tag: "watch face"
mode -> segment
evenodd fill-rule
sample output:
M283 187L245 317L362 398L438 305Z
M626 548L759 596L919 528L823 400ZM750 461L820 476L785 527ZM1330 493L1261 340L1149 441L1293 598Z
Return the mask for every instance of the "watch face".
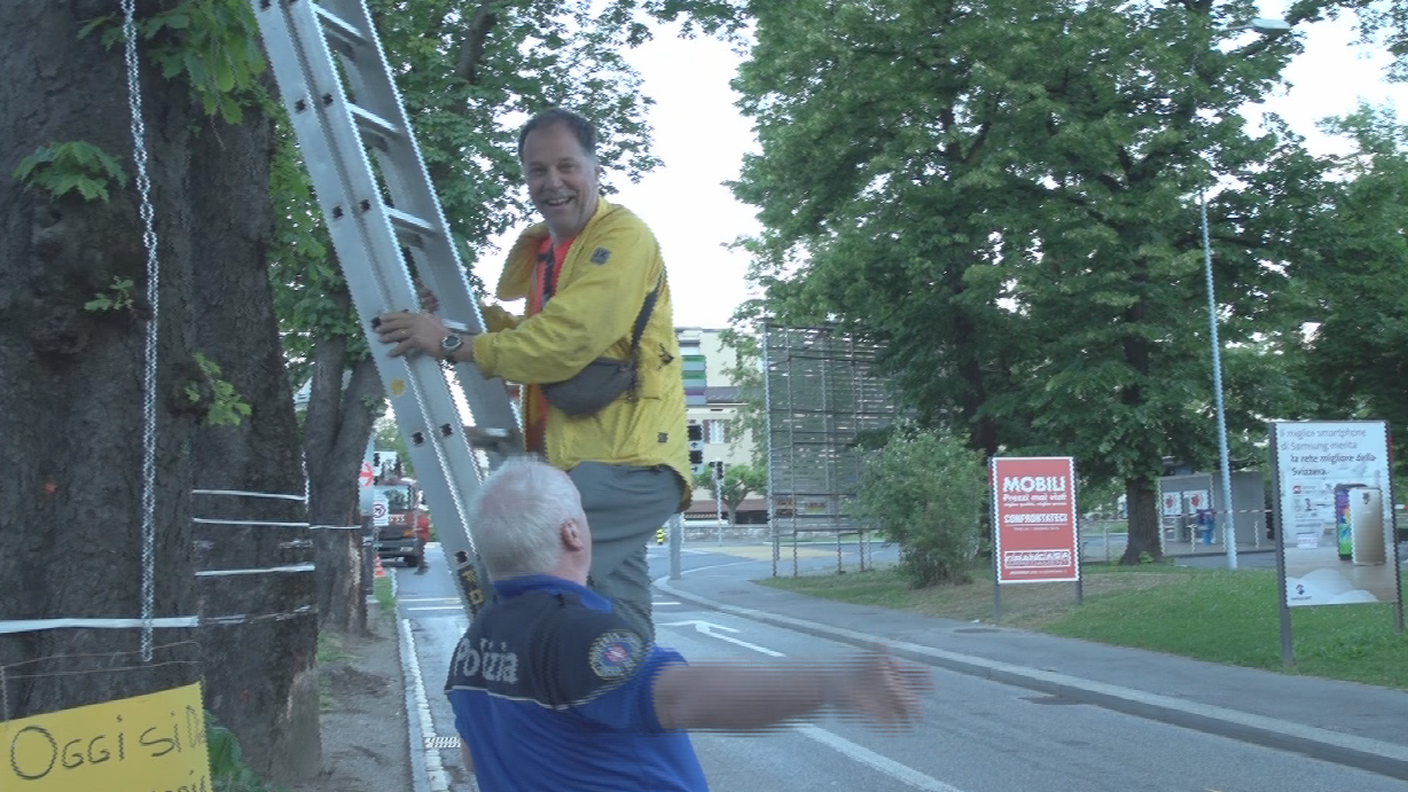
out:
M463 342L461 337L457 334L451 334L442 340L442 349L447 352L451 352L459 348Z

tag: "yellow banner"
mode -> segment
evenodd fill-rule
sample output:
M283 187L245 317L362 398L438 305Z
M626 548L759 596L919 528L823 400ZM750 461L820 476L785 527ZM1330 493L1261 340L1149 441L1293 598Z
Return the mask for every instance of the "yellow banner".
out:
M0 723L0 791L17 792L212 792L200 683L194 683L180 688Z

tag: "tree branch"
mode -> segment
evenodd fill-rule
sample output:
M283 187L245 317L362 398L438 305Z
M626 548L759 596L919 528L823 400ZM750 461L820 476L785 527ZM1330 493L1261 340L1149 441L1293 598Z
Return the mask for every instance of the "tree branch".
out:
M454 75L473 85L477 82L477 71L483 56L488 33L497 21L497 15L490 10L491 0L483 0L476 11L462 42Z

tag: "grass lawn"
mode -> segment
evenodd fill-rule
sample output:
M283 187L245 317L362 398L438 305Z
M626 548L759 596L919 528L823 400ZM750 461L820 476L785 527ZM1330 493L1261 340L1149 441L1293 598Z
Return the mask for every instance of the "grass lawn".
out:
M374 596L384 614L394 615L396 610L396 600L392 590L391 572L387 572L387 577L377 578L373 580L373 590Z
M1074 583L1009 584L1001 589L1002 625L1106 643L1149 649L1212 661L1408 689L1408 635L1395 632L1392 603L1292 608L1291 616L1295 667L1281 667L1277 579L1273 570L1204 570L1160 564L1129 567L1086 565L1083 569L1084 605L1076 605ZM994 621L991 568L974 569L974 583L911 589L896 570L884 570L762 579L757 583L824 598L967 621Z

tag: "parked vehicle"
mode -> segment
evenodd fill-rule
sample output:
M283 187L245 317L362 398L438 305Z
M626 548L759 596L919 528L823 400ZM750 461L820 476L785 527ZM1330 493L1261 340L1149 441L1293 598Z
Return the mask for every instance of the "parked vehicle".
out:
M408 566L418 566L425 542L429 537L429 514L425 507L422 493L414 479L402 477L400 464L393 452L375 452L372 457L373 484L362 487L361 507L363 524L374 537L377 555L384 560L401 560Z

